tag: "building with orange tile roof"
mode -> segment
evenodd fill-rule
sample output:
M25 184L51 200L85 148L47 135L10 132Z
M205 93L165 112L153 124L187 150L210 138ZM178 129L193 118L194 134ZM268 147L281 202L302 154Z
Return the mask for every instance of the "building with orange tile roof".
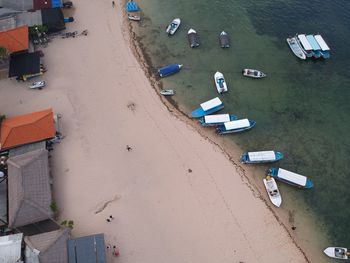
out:
M29 44L28 26L22 26L20 27L1 32L0 33L0 47L4 47L5 48L11 53L17 52L24 51L28 50Z
M0 135L0 151L5 150L27 144L40 141L46 140L55 137L56 132L53 113L52 108L28 114L5 119L1 122Z

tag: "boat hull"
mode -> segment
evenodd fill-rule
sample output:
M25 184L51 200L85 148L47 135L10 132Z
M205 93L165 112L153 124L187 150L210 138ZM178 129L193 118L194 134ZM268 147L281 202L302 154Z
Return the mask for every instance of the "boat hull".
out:
M250 126L242 128L234 129L230 130L226 130L224 125L223 124L218 126L217 129L217 133L220 135L228 134L233 133L238 133L252 129L256 124L257 123L253 120L249 120Z
M266 74L258 70L252 69L243 69L242 73L243 73L244 76L254 78L262 78L266 77Z
M275 205L276 207L280 207L282 202L282 198L279 191L277 184L274 178L270 177L270 178L263 179L263 182L268 195L270 200L274 206Z
M217 90L219 94L223 93L228 91L227 84L226 82L223 74L219 72L216 72L214 75L214 79Z
M305 60L306 58L306 56L299 44L296 38L294 37L290 38L288 38L286 39L288 44L290 48L294 54L294 55L300 59Z
M283 158L283 154L279 152L275 152L275 156L276 158L275 160L271 160L255 161L251 161L249 158L249 157L248 153L244 153L241 157L240 161L245 164L256 164L271 163L276 162L282 159Z
M191 116L194 118L199 118L204 116L207 115L214 113L224 108L224 104L222 104L209 110L205 111L200 107L196 109L193 112L192 110Z
M176 31L177 31L180 26L181 22L180 18L176 18L170 23L172 24L169 24L166 30L166 34L167 32L169 36L174 35Z
M166 77L176 73L179 72L182 66L183 65L177 64L170 64L172 65L168 65L159 69L158 72L161 78L162 77Z
M332 258L341 259L349 259L349 256L347 254L348 250L347 248L339 247L329 247L325 249L324 252L326 255Z
M313 182L309 179L306 180L306 184L304 185L297 184L288 180L283 179L278 176L278 168L270 168L268 171L268 175L276 179L277 180L293 186L299 187L300 188L309 189L313 187Z

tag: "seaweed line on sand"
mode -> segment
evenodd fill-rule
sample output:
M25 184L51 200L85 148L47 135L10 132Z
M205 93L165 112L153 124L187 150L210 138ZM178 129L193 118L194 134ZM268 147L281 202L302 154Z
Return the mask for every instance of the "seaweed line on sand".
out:
M143 45L132 28L132 24L128 21L124 20L125 21L124 25L128 34L126 34L126 39L129 43L132 51L143 71L148 79L151 86L167 109L172 115L192 128L201 135L201 137L213 145L217 147L232 164L236 169L245 185L250 189L254 196L262 201L271 212L278 222L286 231L294 244L302 254L307 262L312 262L307 258L306 254L298 244L288 228L273 209L271 207L266 198L264 198L259 189L247 175L243 167L233 159L233 158L225 148L215 140L214 133L210 133L198 126L196 121L189 117L186 113L181 110L176 102L170 98L171 99L166 99L157 92L162 88L162 84L157 76L154 74L151 59L147 54Z

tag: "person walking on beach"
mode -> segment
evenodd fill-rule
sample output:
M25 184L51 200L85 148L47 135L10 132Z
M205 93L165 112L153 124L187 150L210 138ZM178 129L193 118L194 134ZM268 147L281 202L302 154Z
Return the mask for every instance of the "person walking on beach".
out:
M115 2L113 0L112 2L112 6L114 9L115 5Z

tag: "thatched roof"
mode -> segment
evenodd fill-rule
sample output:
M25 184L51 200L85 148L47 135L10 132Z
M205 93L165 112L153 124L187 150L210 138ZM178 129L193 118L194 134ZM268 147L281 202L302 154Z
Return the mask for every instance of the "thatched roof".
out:
M52 217L52 212L50 208L51 200L51 191L49 181L48 151L44 149L33 151L24 154L9 158L7 161L8 169L8 186L9 208L8 214L9 220L9 227L13 228L37 222L43 220L48 219Z
M70 229L66 228L62 229L32 236L28 236L24 238L27 247L26 250L26 263L35 263L38 258L40 263L68 263L67 248L67 241L69 237Z

